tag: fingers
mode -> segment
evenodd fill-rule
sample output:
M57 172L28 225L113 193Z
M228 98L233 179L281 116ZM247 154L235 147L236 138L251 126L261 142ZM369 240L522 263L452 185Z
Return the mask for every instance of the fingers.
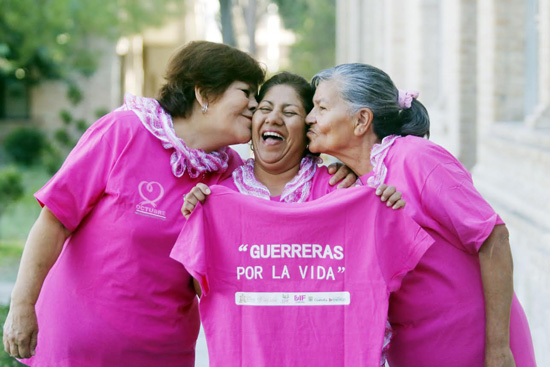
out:
M392 209L400 209L405 207L406 205L406 201L402 199L399 199L392 207Z
M338 164L337 166L337 170L331 178L329 182L330 185L334 185L341 182L343 180L351 173L353 174L353 173L348 167L344 165Z
M377 196L381 196L382 194L388 186L387 185L382 183L383 184L380 184L376 190L376 194ZM382 201L384 201L388 198L386 197L385 199L381 198Z
M23 339L22 339L18 341L18 346L17 344L19 354L14 357L24 358L28 358L31 356L30 351L30 337L27 338Z
M203 203L207 195L209 195L211 192L209 188L206 184L202 183L198 183L192 190L192 191L196 189L200 190L204 197L205 198L199 201L202 203Z
M396 191L395 187L393 186L389 186L385 184L380 184L377 189L376 191L376 195L380 196L380 198L382 202L386 202Z
M189 199L188 201L187 196L188 195L184 196L184 202L182 206L181 211L185 218L188 219L191 214L193 211L196 205L196 200L193 204Z
M348 188L356 185L357 180L357 176L352 172L351 172L338 184L338 188Z
M328 172L332 175L335 174L342 165L341 163L336 162L331 164L326 168L328 168ZM332 186L332 183L331 184Z
M184 215L187 220L193 211L195 207L198 202L204 203L207 197L211 192L208 186L204 184L199 183L188 192L184 197L184 202L181 209L183 215Z
M386 202L386 205L395 209L399 209L405 207L406 203L402 198L401 192L397 191L394 186L388 186L385 184L381 184L376 191L376 195L379 195L382 202Z
M19 353L18 349L17 344L13 343L9 343L7 352L10 356L15 358L19 358Z
M30 352L31 356L34 356L36 353L37 339L38 331L34 331L31 337L30 348Z

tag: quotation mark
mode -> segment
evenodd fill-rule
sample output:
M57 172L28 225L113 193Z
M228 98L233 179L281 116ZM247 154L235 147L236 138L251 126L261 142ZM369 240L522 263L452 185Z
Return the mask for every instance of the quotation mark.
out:
M340 273L343 273L345 271L345 267L338 267L338 271L336 272Z
M238 250L241 252L246 252L247 250L248 244L243 244L241 245L240 245Z

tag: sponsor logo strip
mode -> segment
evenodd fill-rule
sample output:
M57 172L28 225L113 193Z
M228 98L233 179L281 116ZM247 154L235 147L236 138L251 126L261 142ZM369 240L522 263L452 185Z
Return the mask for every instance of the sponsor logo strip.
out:
M350 292L344 292L262 292L235 292L235 304L241 306L338 306L350 304Z

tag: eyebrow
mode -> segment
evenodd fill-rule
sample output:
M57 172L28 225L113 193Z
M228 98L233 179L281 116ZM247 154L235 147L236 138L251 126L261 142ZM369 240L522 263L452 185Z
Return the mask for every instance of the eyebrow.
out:
M283 108L288 107L294 107L299 108L301 107L295 104L286 103L288 104L283 104ZM269 100L263 100L259 102L261 103L265 102L268 103L272 106L275 104Z

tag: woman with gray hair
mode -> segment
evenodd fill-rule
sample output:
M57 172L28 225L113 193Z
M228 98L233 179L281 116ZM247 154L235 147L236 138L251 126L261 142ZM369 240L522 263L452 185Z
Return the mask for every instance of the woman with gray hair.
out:
M441 147L422 137L429 136L429 119L427 111L417 99L418 91L399 91L386 73L372 66L357 63L340 65L323 71L314 76L312 83L317 88L314 97L314 107L306 119L309 126L310 151L333 155L350 167L364 183L374 187L387 181L399 188L407 202L406 212L434 238L435 243L426 253L414 271L406 275L400 289L390 297L389 316L394 332L388 357L391 366L451 367L504 366L532 367L536 365L529 328L524 312L513 291L512 260L506 225L474 187L471 176L458 160Z

